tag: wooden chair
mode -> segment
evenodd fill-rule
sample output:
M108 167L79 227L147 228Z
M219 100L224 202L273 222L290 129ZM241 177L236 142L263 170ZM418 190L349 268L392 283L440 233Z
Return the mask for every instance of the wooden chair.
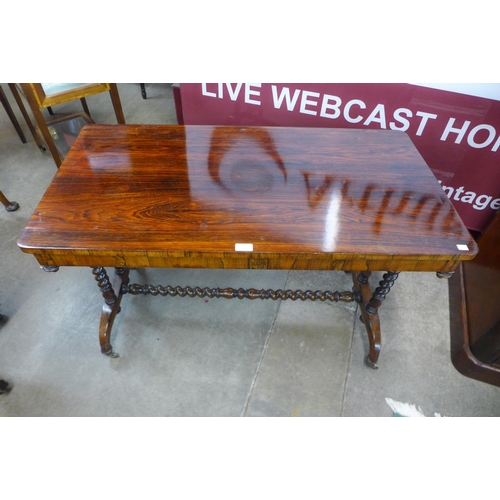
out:
M11 90L22 111L25 111L24 105L20 96L19 89L24 96L32 112L39 130L45 143L50 151L58 168L62 164L62 159L54 143L41 110L45 108L51 108L56 105L79 99L85 112L90 116L90 112L86 101L86 97L104 92L109 92L117 121L120 125L125 123L123 112L116 83L69 83L65 84L39 83L20 83L18 84L8 84ZM39 139L35 130L33 128L32 133L40 148Z

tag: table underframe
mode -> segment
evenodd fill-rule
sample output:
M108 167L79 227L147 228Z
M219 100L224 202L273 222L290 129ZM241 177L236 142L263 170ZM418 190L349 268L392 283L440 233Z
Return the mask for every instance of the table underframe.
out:
M365 358L365 364L374 369L378 368L377 364L381 349L381 329L378 311L399 275L400 271L388 271L384 273L378 285L373 292L369 282L371 271L344 271L352 275L353 287L351 291L340 291L283 290L244 288L225 288L166 286L131 284L129 276L130 268L114 268L114 274L110 277L104 267L93 267L92 273L104 300L100 321L99 332L99 340L102 354L115 358L119 356L113 349L111 343L111 334L115 317L121 310L121 301L125 294L137 295L197 297L204 298L233 298L254 300L259 299L305 301L356 302L360 310L360 319L365 327L369 343L369 351ZM46 272L55 272L59 270L59 266L42 266ZM451 278L452 272L443 273L437 272L438 278Z

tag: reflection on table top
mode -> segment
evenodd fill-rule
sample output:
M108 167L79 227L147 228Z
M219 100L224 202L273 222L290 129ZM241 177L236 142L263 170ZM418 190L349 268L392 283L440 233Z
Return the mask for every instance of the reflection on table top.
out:
M34 213L18 242L24 251L72 249L124 254L128 252L234 252L236 243L251 243L255 253L338 254L338 259L371 256L459 260L472 258L478 249L433 175L406 134L397 131L307 128L137 125L89 125L84 128Z

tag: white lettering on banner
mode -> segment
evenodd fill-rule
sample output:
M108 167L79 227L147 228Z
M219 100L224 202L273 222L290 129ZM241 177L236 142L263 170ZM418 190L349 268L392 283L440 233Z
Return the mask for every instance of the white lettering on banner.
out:
M394 113L394 119L404 126L398 128L394 122L390 122L389 125L391 130L397 130L404 131L408 130L410 125L410 121L400 115L403 113L410 118L414 115L411 110L404 108L397 108Z
M301 113L308 114L316 116L317 115L316 111L306 109L306 105L317 106L319 102L308 100L308 97L315 97L317 98L321 95L317 92L303 91L302 94L300 110Z
M496 135L496 130L493 126L486 124L481 124L474 127L469 133L467 137L467 144L476 149L488 147L493 141ZM440 140L443 141L447 140L449 134L454 133L458 135L455 139L455 144L460 144L464 137L471 123L470 121L466 120L461 128L454 128L455 118L451 117L449 120ZM482 142L476 142L475 137L477 133L482 130L488 131L488 137ZM490 151L496 152L500 146L500 135Z
M327 94L324 94L321 108L320 115L322 117L333 119L340 117L340 106L342 102L339 97ZM327 110L334 110L334 114L327 113ZM332 99L336 104L329 104Z
M207 88L207 84L206 83L202 83L202 95L212 97L217 97L216 93L208 92Z
M490 209L497 210L500 208L500 198L495 199L491 196L484 194L478 196L474 191L465 191L465 187L461 186L455 190L452 186L443 186L441 180L437 181L440 183L448 198L465 203L471 204L473 209L478 210L483 210L489 205Z
M440 139L441 141L445 141L447 138L449 133L456 133L457 136L455 140L455 144L460 144L471 122L466 120L461 128L454 128L451 126L455 123L455 118L450 118L446 127Z
M385 108L383 104L378 104L363 124L368 125L372 122L374 122L379 123L382 129L386 129Z
M429 119L436 119L438 115L419 111L416 113L416 117L417 116L423 117L416 133L417 136L421 136L424 129Z
M346 122L368 126L376 124L382 129L387 129L387 108L383 103L376 104L370 113L361 113L368 108L366 103L359 99L351 99L342 106L343 100L338 96L312 91L297 89L293 89L293 96L289 87L274 85L270 85L274 108L279 110L285 107L287 111L330 119L344 118ZM472 122L466 119L461 126L455 125L456 118L450 117L440 137L441 141L452 141L456 144L461 144L467 135L467 144L474 149L480 149L490 147L492 152L497 152L500 148L500 135L494 127L488 124L477 124L469 131ZM261 105L262 84L222 83L211 84L201 83L202 95L207 97L237 101L240 97L246 104ZM416 120L418 125L414 135L421 136L426 132L428 123L432 120L436 120L439 115L419 110L415 111L403 107L393 110L393 120L388 123L390 130L405 132L409 130L412 123L411 119ZM419 123L417 117L421 118Z
M359 123L364 118L360 115L359 114L356 118L352 118L349 113L352 106L356 104L357 105L362 109L366 109L366 105L363 101L356 99L350 101L345 105L344 110L344 117L348 122L353 123Z
M242 83L240 83L236 84L236 89L233 91L232 85L230 83L226 83L227 91L228 89L229 96L232 101L236 101L242 87Z
M459 197L462 192L464 191L464 187L462 186L456 189L455 196L452 198L456 201L459 201Z
M298 88L294 91L293 98L290 97L290 89L286 87L283 87L280 95L278 96L277 92L277 88L274 84L272 87L273 102L276 109L280 109L282 104L283 100L286 100L287 111L293 111L296 103L301 92Z
M229 96L232 101L236 101L240 93L243 83L237 83L235 89L233 89L232 84L228 83L225 84L221 83L216 84L217 88L217 93L209 91L206 83L202 83L202 95L206 96L211 97L222 99L224 98L224 86L227 89ZM256 100L250 97L253 96L260 97L260 90L256 90L251 87L261 87L261 84L253 83L255 84L244 84L245 89L244 96L244 101L249 104L261 105L261 102Z
M259 96L260 98L260 90L253 90L252 87L261 87L261 83L255 83L253 84L245 84L245 102L249 104L260 105L261 105L261 102L250 98L251 94L253 96Z
M467 138L467 142L471 147L476 148L483 148L488 146L494 140L496 133L495 128L489 125L484 124L476 126L472 129ZM481 143L477 143L475 140L476 133L481 130L488 130L489 134L487 140Z

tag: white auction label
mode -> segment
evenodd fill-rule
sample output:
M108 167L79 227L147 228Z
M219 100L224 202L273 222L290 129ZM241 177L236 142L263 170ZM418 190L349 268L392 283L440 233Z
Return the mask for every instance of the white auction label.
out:
M469 250L468 246L464 244L457 244L456 247L457 245L458 250L467 251Z
M253 251L253 244L249 243L236 243L235 246L235 251Z

